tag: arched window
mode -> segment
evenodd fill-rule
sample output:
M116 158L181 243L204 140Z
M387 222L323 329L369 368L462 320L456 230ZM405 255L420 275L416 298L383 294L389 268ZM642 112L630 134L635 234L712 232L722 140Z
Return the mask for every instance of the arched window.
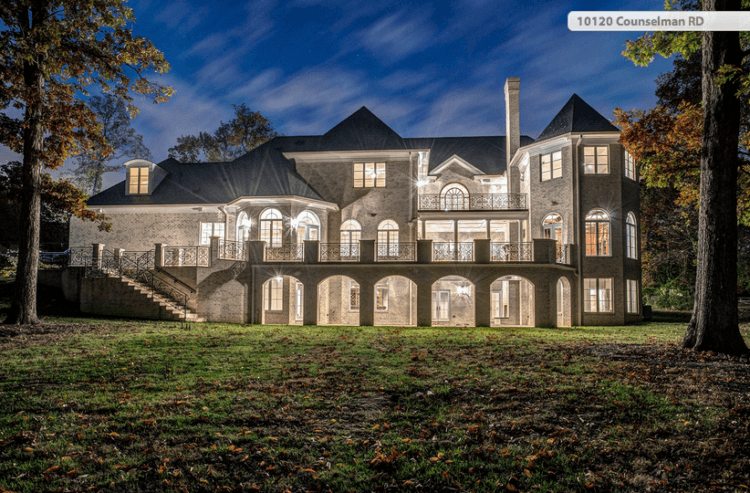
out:
M319 240L320 221L317 216L313 212L306 210L299 214L295 221L295 225L297 232L297 238L298 244L302 244L304 240L315 241Z
M633 259L637 259L637 238L636 219L634 214L631 211L626 218L626 253L627 257Z
M267 247L282 247L282 241L283 221L281 213L275 209L267 209L261 214L260 219L261 228L260 229L260 240L265 242Z
M561 216L556 213L551 213L546 216L543 221L544 238L556 240L558 246L562 244L562 229L563 221Z
M585 221L586 256L610 256L610 217L606 212L600 209L594 209L587 214Z
M343 257L354 257L358 256L359 248L359 243L361 239L361 225L355 220L347 220L342 225L340 229L341 255Z
M236 226L236 241L247 241L249 237L251 222L246 212L242 211L237 217Z
M378 247L378 257L398 257L399 229L397 223L392 220L384 220L378 227L378 235L377 239Z
M441 210L469 210L469 192L463 185L456 183L445 185L441 193Z

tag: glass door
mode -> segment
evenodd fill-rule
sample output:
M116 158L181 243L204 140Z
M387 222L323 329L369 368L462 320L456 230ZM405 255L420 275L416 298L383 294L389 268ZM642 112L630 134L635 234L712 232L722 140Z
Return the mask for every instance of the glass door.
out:
M447 323L450 318L450 291L446 290L438 290L432 292L432 311L433 321L436 323Z

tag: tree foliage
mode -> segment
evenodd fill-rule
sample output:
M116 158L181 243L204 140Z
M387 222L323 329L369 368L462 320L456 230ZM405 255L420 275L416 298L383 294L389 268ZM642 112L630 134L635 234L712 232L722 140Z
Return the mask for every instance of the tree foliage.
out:
M9 117L3 118L2 144L23 155L21 201L21 233L16 281L16 297L5 323L36 323L36 291L42 182L42 167L57 168L68 158L90 149L105 149L109 146L94 113L80 97L88 95L88 86L95 85L129 103L131 90L149 96L156 102L167 101L172 89L144 78L144 72L164 73L170 68L163 56L148 39L132 35L131 23L135 21L133 11L125 6L123 0L8 0L0 3L0 111L13 107L24 115L16 122ZM137 114L137 107L127 104L131 115Z
M227 123L221 122L219 128L212 134L201 132L196 136L182 136L177 139L177 145L169 149L169 156L182 162L210 162L231 161L245 154L251 150L278 135L274 130L272 123L258 112L253 112L244 103L239 105L233 105L236 117Z
M143 143L142 136L131 127L131 119L123 100L112 94L107 94L103 97L93 96L88 99L87 104L91 111L96 114L97 124L101 126L101 135L104 139L105 147L101 148L98 146L85 149L73 159L77 165L73 173L74 183L87 193L92 195L101 191L104 173L123 171L124 167L120 161L126 156L136 158L151 159L151 153Z
M696 200L694 156L699 156L699 176L697 196L699 202L696 285L693 315L683 340L683 346L699 350L711 350L736 354L748 352L738 328L736 289L737 285L737 201L738 169L744 163L737 154L745 154L747 139L740 139L741 123L740 96L750 92L748 33L726 32L677 32L659 31L628 42L623 53L637 65L648 65L657 54L668 57L678 52L686 61L701 49L701 80L702 108L683 100L674 113L658 108L653 113L629 115L642 123L640 139L648 152L631 143L634 155L646 160L646 175L650 169L655 173L648 181L659 184L658 170L662 168L668 176L661 180L684 179L688 191L680 195L680 201ZM750 7L750 0L704 0L699 3L684 0L680 3L667 1L667 9L681 7L686 10L735 11ZM617 118L631 124L621 113ZM656 132L667 132L662 138ZM672 152L672 159L665 159Z

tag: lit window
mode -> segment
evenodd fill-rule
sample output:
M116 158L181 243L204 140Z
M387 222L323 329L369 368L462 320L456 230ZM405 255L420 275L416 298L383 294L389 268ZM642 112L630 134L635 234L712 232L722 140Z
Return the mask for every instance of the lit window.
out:
M639 313L639 304L640 306L638 295L638 281L634 280L627 280L626 301L627 312L635 314Z
M282 215L277 209L268 209L261 214L260 219L261 228L260 231L261 235L260 240L265 242L266 246L276 248L282 246Z
M386 163L353 163L353 186L357 188L386 187Z
M376 307L375 307L377 311L388 311L388 305L389 287L386 283L385 285L380 285L375 287L376 303Z
M283 278L275 277L266 282L265 286L264 301L265 311L281 311L283 307Z
M636 220L634 215L632 212L628 214L626 220L626 253L627 257L633 259L637 259L637 237Z
M399 229L397 224L392 220L385 220L378 226L377 249L378 258L393 257L399 257Z
M441 193L441 202L440 206L442 210L469 210L469 192L462 184L454 183L445 186Z
M217 236L223 239L224 237L224 222L217 222L215 223L201 223L200 245L210 245L210 236Z
M361 225L355 220L346 220L341 227L341 257L357 257L359 254L359 244L361 237Z
M556 178L562 177L562 169L561 150L550 154L541 155L541 181L545 181Z
M634 180L636 179L635 164L633 156L628 152L626 150L624 154L625 158L625 176L630 179Z
M129 194L148 194L149 167L132 167L128 169L129 175Z
M606 212L599 210L593 210L586 216L585 227L586 251L586 256L610 256L610 219Z
M605 145L600 147L584 147L584 174L609 174L608 153L608 149Z
M608 278L599 279L593 278L586 278L584 281L584 312L612 312L612 279Z
M359 284L354 281L350 281L350 294L349 298L350 300L349 307L350 311L359 311L360 307L360 289Z

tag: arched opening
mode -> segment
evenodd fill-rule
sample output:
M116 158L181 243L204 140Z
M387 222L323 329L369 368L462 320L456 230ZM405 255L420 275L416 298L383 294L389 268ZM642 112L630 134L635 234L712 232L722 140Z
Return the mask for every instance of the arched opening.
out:
M362 227L358 221L351 219L343 223L340 229L341 257L344 258L354 258L359 257L359 248L360 244Z
M325 279L318 284L318 325L340 325L359 326L360 296L360 285L353 279L346 276L332 276Z
M555 239L558 246L562 245L563 239L563 221L561 216L556 213L551 213L544 218L543 223L544 238L549 239Z
M247 213L243 211L239 213L237 217L236 226L236 241L243 242L249 240L249 236L251 227L251 221Z
M557 281L556 293L557 327L570 327L572 324L572 314L571 291L570 283L566 277L562 277Z
M411 326L416 325L417 309L417 286L412 280L402 276L391 276L380 280L374 287L374 311L373 322L375 326Z
M432 325L465 326L475 326L475 286L468 279L458 276L447 276L437 280L432 286Z
M469 210L469 193L465 186L458 183L450 183L443 188L441 192L441 210Z
M585 219L585 230L586 256L610 256L610 217L603 209L594 209L588 213Z
M399 254L399 229L398 224L394 221L389 219L381 222L378 227L377 246L377 254L379 259L398 258Z
M298 215L294 222L296 230L298 244L301 244L305 241L319 241L320 225L320 221L317 215L309 210L305 210Z
M264 241L267 247L277 248L282 246L283 219L281 213L276 209L267 209L260 214L260 241Z
M535 326L535 311L534 286L528 279L517 276L504 276L494 281L491 286L491 326L495 327L504 326Z
M626 257L633 259L638 259L637 236L637 229L635 216L632 212L628 212L626 219Z
M283 276L279 275L269 279L262 285L262 323L269 325L302 325L303 319L304 293L304 286L298 279L292 276Z

